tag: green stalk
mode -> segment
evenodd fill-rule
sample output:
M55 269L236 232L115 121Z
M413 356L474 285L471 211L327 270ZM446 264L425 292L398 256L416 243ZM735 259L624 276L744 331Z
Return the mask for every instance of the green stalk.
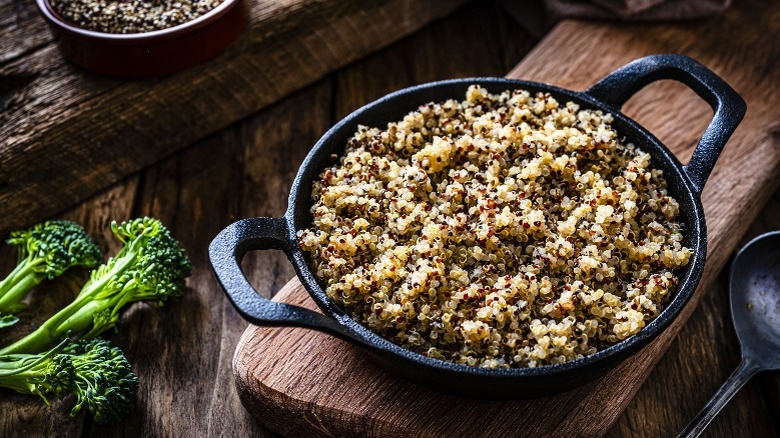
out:
M111 300L90 301L78 311L65 320L61 327L67 327L68 330L59 330L59 336L66 336L68 331L72 331L74 334L84 332L93 325L95 315L103 310L112 307ZM92 339L103 331L106 327L102 327L101 330L95 330L94 326L89 332L80 336L81 339Z
M33 265L27 262L23 262L17 265L16 265L14 269L4 280L0 281L0 300L14 287L18 280L17 280L20 276L29 274L29 271L33 271Z
M102 293L103 289L113 276L122 272L134 261L135 253L129 257L124 257L115 264L110 271L101 276L97 281L90 280L84 287L74 301L47 320L37 329L28 335L12 344L0 349L0 355L16 353L38 353L52 346L70 334L77 334L88 329L94 319L94 315L111 304L111 300L96 300L94 296Z
M110 271L101 275L96 282L92 278L87 282L72 303L47 320L41 328L48 327L48 330L53 330L61 326L74 315L78 313L79 309L85 306L88 301L95 301L95 296L104 289L107 283L116 275L122 272L135 261L135 253L130 257L121 257L114 260L117 260ZM0 353L2 354L9 347L5 347Z
M135 260L137 254L138 254L134 247L132 252L124 250L129 249L126 245L117 255L114 259L114 264L109 272L102 275L98 281L95 281L91 278L85 285L77 296L77 300L84 296L91 295L94 291L102 289L114 276L126 270ZM130 245L140 244L137 241ZM128 253L132 254L131 256L127 256Z
M47 405L51 404L37 383L32 383L43 381L48 371L45 368L33 370L37 366L49 360L54 356L58 354L62 348L68 341L64 339L61 343L44 354L40 355L28 355L24 354L14 355L7 355L0 357L0 386L6 388L12 389L18 392L28 394L34 394L41 397Z
M92 314L87 312L101 304L98 302L84 302L88 299L78 299L65 307L30 334L12 344L5 347L0 350L0 356L11 354L34 354L43 351L61 341L71 332L76 333L87 329L92 321ZM83 317L74 319L74 325L70 326L58 323L57 321L66 321L81 311Z
M20 300L34 287L41 283L44 279L44 275L36 275L33 269L29 266L21 271L20 275L13 279L12 285L0 298L0 311L7 313L14 313L26 307L20 304Z
M31 377L40 377L40 371L36 372L11 370L11 371L0 375L0 385L5 388L11 389L24 394L36 394L43 396L36 392L34 384L30 384L25 374ZM28 370L38 363L34 363L31 367L25 369Z
M13 271L5 277L4 281L0 281L0 296L3 296L14 284L15 278L18 277L21 272L26 269L29 264L25 262L21 262L15 266Z
M12 354L0 356L0 377L4 377L24 372L32 368L59 353L60 349L67 341L63 341L55 348L40 356L35 355L36 359L30 361L31 355L25 354ZM28 362L27 364L20 366L19 362Z

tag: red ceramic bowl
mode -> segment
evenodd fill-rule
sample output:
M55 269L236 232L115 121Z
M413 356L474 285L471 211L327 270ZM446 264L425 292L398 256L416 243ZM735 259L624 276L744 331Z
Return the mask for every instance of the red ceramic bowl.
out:
M202 63L220 54L239 36L246 24L248 17L247 0L226 0L210 12L186 23L158 31L130 34L113 34L87 30L70 24L53 9L47 0L37 0L37 4L45 19L59 38L59 47L63 56L71 62L91 71L114 76L127 77L149 77L174 73Z

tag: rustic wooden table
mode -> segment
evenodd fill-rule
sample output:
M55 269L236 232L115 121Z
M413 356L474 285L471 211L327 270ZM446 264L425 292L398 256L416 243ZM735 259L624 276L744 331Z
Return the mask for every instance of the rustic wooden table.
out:
M346 67L267 108L233 124L128 177L55 217L80 221L108 253L118 249L108 230L109 221L149 215L162 219L186 247L193 263L192 287L184 298L161 309L140 304L125 313L119 332L111 337L127 354L141 382L137 407L122 423L107 428L94 425L86 415L71 420L66 413L74 400L67 399L48 407L35 398L0 391L0 436L275 436L246 413L236 394L230 364L237 341L246 325L224 298L207 264L206 249L212 237L227 224L248 216L279 216L285 211L288 189L304 156L317 139L336 121L354 109L386 93L413 84L439 79L470 76L503 76L538 43L492 2L489 7L472 2L400 42ZM608 432L608 436L669 436L684 427L739 362L739 349L729 316L725 273L718 280L631 403ZM725 408L706 432L706 436L773 436L780 430L780 386L777 375L762 375L750 382ZM289 262L276 252L250 253L243 266L259 291L278 291L294 274ZM39 290L33 298L35 309L27 321L10 333L0 334L0 342L19 335L68 301L68 292L86 277L84 272L72 272L49 293ZM780 192L775 192L743 240L780 226ZM12 268L15 256L7 246L0 248L0 273Z

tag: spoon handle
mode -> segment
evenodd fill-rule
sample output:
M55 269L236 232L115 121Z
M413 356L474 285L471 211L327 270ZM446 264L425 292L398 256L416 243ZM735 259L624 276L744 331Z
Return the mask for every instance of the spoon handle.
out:
M754 375L759 371L759 367L749 358L744 357L738 367L722 385L716 393L681 433L676 438L693 438L698 437L719 412L730 400L750 379Z

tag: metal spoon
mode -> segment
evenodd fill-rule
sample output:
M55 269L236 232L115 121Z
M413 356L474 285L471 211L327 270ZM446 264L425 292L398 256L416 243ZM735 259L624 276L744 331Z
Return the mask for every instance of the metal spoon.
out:
M730 291L732 320L741 345L742 359L738 367L699 413L677 437L697 437L735 394L756 373L767 370L780 370L780 230L764 234L750 241L736 256L730 272Z

